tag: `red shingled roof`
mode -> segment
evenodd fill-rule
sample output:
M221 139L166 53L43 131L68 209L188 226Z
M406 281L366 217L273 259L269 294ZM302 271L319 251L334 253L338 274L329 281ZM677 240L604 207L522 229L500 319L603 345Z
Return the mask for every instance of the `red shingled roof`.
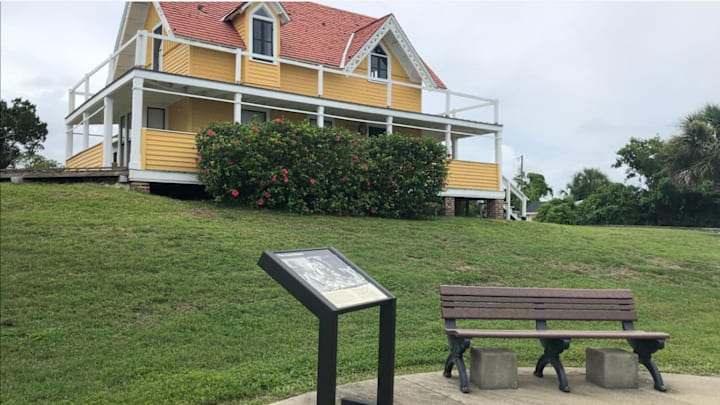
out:
M347 11L310 2L282 2L282 6L290 17L291 21L282 25L280 29L281 42L280 57L339 67L352 58L362 47L379 27L388 19L389 15L378 19ZM214 2L160 2L161 7L174 34L207 42L211 42L229 46L247 49L244 39L240 37L230 22L223 22L222 18L247 2ZM427 65L425 65L437 85L445 89L444 84ZM353 33L355 34L349 47L346 60L342 61L343 54Z

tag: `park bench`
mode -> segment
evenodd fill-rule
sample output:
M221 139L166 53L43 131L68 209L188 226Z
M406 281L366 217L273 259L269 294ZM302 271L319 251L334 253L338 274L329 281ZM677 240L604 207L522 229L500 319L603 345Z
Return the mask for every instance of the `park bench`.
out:
M515 288L442 285L440 289L443 318L450 348L450 354L445 364L444 376L450 379L453 366L457 366L460 382L460 390L465 393L469 392L468 379L462 354L468 349L472 338L522 338L539 339L544 351L537 362L534 372L535 376L542 377L544 368L548 363L553 366L557 374L560 390L566 392L570 391L560 355L569 345L571 339L626 339L638 357L638 361L646 367L652 376L655 390L666 391L660 372L651 358L652 354L664 347L664 340L670 337L667 333L638 331L633 328L637 317L631 290L600 289ZM535 329L526 330L512 329L461 329L456 325L456 320L535 320ZM621 321L623 330L553 330L548 328L548 321Z

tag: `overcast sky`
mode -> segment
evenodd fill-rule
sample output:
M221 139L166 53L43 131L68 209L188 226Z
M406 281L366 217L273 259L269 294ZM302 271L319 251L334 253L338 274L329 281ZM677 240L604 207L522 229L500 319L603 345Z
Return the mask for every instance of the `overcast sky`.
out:
M500 120L504 127L504 173L511 178L517 171L520 154L524 156L525 170L543 173L556 193L564 189L572 174L586 167L598 168L618 182L624 179L623 171L611 168L617 151L633 137L648 138L658 134L665 139L676 133L680 118L708 103L720 103L720 2L597 2L489 2L388 1L324 2L329 5L377 17L393 12L416 49L451 90L500 99ZM120 2L10 2L3 0L0 4L1 17L0 94L5 101L22 96L37 105L40 119L48 123L49 133L44 156L64 162L64 117L67 113L67 90L113 51L124 4ZM459 158L469 160L486 160L482 149L491 150L490 142L463 145ZM462 118L482 119L469 113ZM81 137L76 137L76 152Z

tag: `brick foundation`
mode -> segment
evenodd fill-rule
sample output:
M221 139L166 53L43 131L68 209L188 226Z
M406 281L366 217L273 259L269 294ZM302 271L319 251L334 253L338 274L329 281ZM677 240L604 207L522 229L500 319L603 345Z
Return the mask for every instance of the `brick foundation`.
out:
M150 192L150 183L144 182L131 182L129 186L131 190L143 193L149 194Z
M504 210L503 208L504 200L486 200L487 217L490 219L500 219L500 220L504 219Z
M446 216L454 216L455 214L455 198L453 197L443 197L443 214Z

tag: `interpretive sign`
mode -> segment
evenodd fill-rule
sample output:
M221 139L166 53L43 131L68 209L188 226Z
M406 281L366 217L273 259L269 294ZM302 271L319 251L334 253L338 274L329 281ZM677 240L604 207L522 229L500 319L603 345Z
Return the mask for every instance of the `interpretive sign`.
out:
M336 309L342 309L389 299L388 295L370 281L368 276L344 261L334 252L329 249L319 249L281 253L276 253L276 257L280 259L286 266L318 293L330 302Z
M271 252L264 251L257 264L315 315L320 320L317 381L317 404L335 404L336 380L338 315L344 313L376 306L380 306L380 323L378 357L378 376L377 405L390 405L393 401L395 326L396 300L394 296L361 269L332 247L310 249ZM347 398L342 400L342 404L369 404L363 401Z

